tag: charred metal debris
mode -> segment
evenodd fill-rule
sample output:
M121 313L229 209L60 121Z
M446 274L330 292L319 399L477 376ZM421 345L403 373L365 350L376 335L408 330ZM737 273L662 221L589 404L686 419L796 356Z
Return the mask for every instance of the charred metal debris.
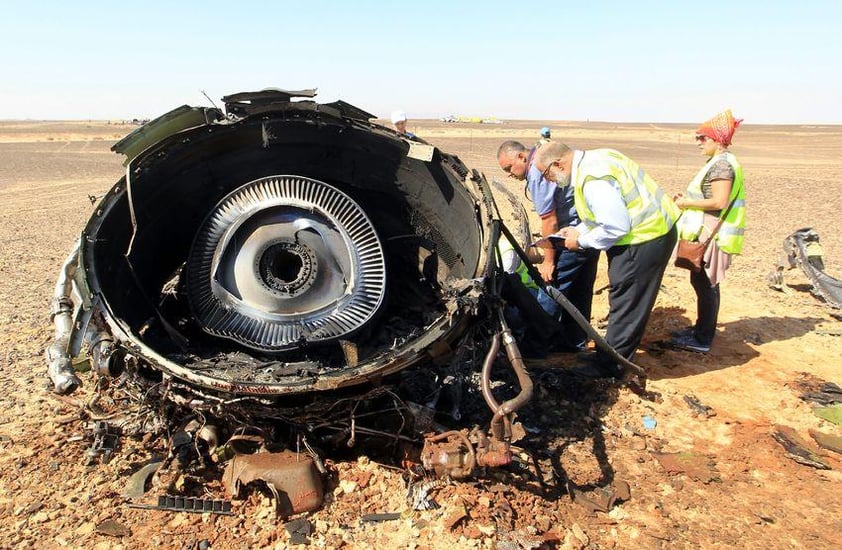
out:
M824 253L820 243L818 233L811 228L802 228L788 235L783 242L783 257L778 263L775 270L768 275L767 279L770 286L775 289L786 292L791 292L784 280L784 271L798 266L808 278L812 286L812 293L820 298L833 308L838 309L842 308L842 282L825 272Z
M517 237L503 224L485 176L429 144L372 123L372 115L341 101L323 105L312 101L315 91L266 90L223 97L225 109L183 106L145 124L111 148L126 156L124 176L102 197L59 275L51 308L56 337L45 353L53 391L67 395L83 384L71 364L83 352L88 355L96 384L92 399L82 407L96 429L89 457L107 459L117 436L167 435L165 468L149 467L130 488L133 502L143 493L148 475L160 475L173 465L193 471L222 467L226 497L235 499L246 486L261 485L273 495L279 516L312 510L322 505L325 454L339 455L365 443L366 452L404 462L413 507L430 506L431 480L464 479L490 468L515 467L522 450L513 445L526 433L515 417L533 396L533 383L506 318L501 290L505 282L497 242L504 235L527 263L522 247L529 235L525 214L515 220ZM228 512L223 501L173 501L165 494L155 509ZM645 388L643 370L616 354L633 388ZM563 296L546 290L579 320L599 346L609 347ZM503 400L493 392L492 371L501 365L510 370ZM476 408L483 401L492 414L488 427L459 428L489 414Z

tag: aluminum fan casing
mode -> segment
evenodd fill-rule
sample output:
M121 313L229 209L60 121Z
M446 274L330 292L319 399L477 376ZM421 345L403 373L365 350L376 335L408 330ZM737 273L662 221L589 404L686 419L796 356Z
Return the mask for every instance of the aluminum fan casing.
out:
M193 312L205 331L262 351L283 351L303 344L329 341L348 336L364 325L375 315L383 301L387 282L383 248L372 223L360 206L346 194L321 181L295 175L278 175L262 178L239 187L223 199L209 215L198 231L187 264L188 295Z

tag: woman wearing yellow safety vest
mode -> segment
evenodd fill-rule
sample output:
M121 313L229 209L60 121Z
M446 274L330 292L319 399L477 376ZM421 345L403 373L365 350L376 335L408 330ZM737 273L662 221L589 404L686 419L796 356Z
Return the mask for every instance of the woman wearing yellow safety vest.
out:
M684 210L678 224L679 238L693 241L706 240L719 222L720 217L728 211L711 244L705 252L703 269L697 273L691 271L690 281L697 295L697 319L695 325L673 333L672 345L684 349L704 353L709 351L714 338L720 303L720 292L719 285L731 263L732 255L741 253L745 223L745 204L742 168L734 155L728 151L734 132L742 120L735 120L730 110L726 110L704 123L697 129L695 138L700 151L709 159L691 181L685 193L674 196L675 204Z

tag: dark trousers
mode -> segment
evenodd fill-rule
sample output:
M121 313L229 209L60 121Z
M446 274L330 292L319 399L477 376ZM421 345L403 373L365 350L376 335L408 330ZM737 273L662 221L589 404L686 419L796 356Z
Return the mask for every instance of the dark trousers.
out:
M557 252L555 279L555 286L579 311L588 321L591 317L593 290L599 257L599 250L585 250L573 251L566 249L562 249ZM586 333L566 311L562 310L560 320L563 332L562 339L562 345L569 348L583 347L587 339Z
M674 226L667 234L647 242L634 245L614 246L607 250L610 289L609 296L609 317L606 338L607 342L621 355L631 360L643 336L648 319L658 294L664 272L676 242L676 231ZM611 365L615 362L606 354L599 349L597 359L600 364Z
M695 326L694 334L697 340L703 344L710 345L714 339L720 303L720 292L719 285L712 285L704 269L697 273L691 272L690 281L696 293L697 299L697 320Z

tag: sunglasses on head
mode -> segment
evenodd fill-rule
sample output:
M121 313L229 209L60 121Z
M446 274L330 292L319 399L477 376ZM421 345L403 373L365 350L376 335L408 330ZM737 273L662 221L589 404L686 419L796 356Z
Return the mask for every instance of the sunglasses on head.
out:
M703 135L696 135L695 138L695 140L701 143L707 142L706 141L711 138L706 137L708 136Z

